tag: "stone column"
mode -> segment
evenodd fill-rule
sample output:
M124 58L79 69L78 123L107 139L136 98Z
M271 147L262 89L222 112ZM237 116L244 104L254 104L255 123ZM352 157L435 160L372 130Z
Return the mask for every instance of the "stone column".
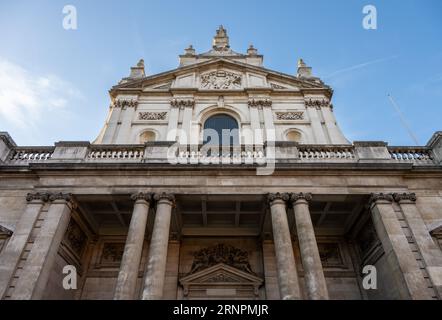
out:
M431 299L425 280L412 251L392 205L393 198L391 194L386 194L381 193L377 194L372 194L370 201L371 205L370 208L374 226L384 249L386 260L389 265L399 293L400 299Z
M157 207L155 217L154 226L150 243L149 255L147 264L147 268L144 283L142 300L157 300L162 298L165 280L166 265L167 259L169 234L172 208L174 204L174 196L170 194L162 193L160 194L155 194L154 198L157 202Z
M307 294L308 299L317 300L324 299L328 299L328 292L326 282L323 271L313 226L310 215L308 201L312 200L311 194L307 193L293 193L290 198L292 202L295 216L297 233L304 272L304 276L306 284Z
M151 194L139 192L141 193L133 194L131 198L135 201L133 212L129 228L124 251L121 263L114 296L114 300L130 300L135 298L136 285L138 277L139 267L141 259L145 232L151 198Z
M428 230L420 212L416 204L416 195L413 193L395 193L393 195L394 199L400 206L406 220L424 261L426 270L435 289L440 299L442 299L442 252L433 240Z
M21 256L25 247L28 242L31 232L43 206L49 199L49 194L45 193L28 193L26 197L28 203L25 210L17 224L15 230L6 246L0 255L0 299L2 299L6 292L17 265L18 265Z
M275 194L269 194L268 199L270 206L274 242L278 274L278 280L281 299L285 300L300 299L301 297L297 272L290 233L287 218L285 201L289 199L289 195L285 193L283 194L277 193Z
M63 238L71 216L71 212L74 205L71 194L56 193L58 194L51 194L49 198L51 204L44 220L40 231L36 238L28 257L25 265L19 277L14 291L13 291L11 299L15 300L26 299L34 299L38 300L42 298L47 283L57 255L60 244Z

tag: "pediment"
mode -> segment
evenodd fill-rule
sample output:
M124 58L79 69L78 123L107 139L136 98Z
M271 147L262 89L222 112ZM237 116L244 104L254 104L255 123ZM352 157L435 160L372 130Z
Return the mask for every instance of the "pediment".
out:
M199 285L236 284L240 284L242 285L247 284L255 286L259 286L263 283L262 279L252 274L243 271L233 267L227 265L223 263L220 263L215 265L186 276L180 279L180 284L184 286L199 284Z
M146 90L182 88L191 88L201 90L236 90L246 88L262 87L275 90L323 89L331 90L328 86L317 80L299 78L295 76L285 74L258 66L248 64L224 58L215 58L207 61L177 68L169 71L139 79L133 80L127 79L123 82L113 87L111 91L121 89L137 89Z

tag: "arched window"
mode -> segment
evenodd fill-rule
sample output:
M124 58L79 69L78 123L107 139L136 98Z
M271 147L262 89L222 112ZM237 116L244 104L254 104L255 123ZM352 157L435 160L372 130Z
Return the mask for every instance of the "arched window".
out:
M203 141L204 144L208 143L218 145L235 145L239 144L239 138L238 123L234 118L229 115L225 114L217 114L210 117L206 120L204 124Z
M292 130L287 133L287 140L289 141L296 142L300 142L301 140L301 134L300 132L295 130Z
M139 139L141 144L142 144L149 141L155 141L155 132L151 131L144 131L144 132L140 134L140 138Z

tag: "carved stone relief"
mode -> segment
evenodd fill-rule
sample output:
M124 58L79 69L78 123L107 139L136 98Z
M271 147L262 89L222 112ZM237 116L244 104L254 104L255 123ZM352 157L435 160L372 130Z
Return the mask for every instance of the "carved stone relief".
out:
M214 71L201 75L201 89L240 89L241 87L242 79L241 75L226 71Z
M167 112L139 112L138 115L138 120L165 120L166 118Z
M221 263L234 267L238 269L249 273L254 274L251 268L248 258L248 254L247 252L229 245L223 244L222 243L206 248L204 248L194 253L194 260L191 269L190 274L197 272L201 270L215 265Z
M276 112L276 116L277 120L303 120L304 118L304 113L300 111L295 111L297 112Z

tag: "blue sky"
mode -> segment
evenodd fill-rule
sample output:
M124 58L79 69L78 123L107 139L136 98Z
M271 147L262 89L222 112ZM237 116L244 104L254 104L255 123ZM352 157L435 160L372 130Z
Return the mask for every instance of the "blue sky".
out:
M129 68L143 57L149 75L177 67L179 54L191 43L199 53L208 50L218 25L223 24L229 33L231 48L244 53L251 42L264 56L264 64L268 68L290 74L295 74L297 59L301 57L313 68L313 72L334 88L333 104L337 120L349 140L383 140L392 145L415 145L387 97L388 92L393 96L409 125L421 144L425 144L434 132L442 128L442 1L394 0L310 1L194 1L8 1L0 0L0 131L8 131L19 145L51 145L58 140L94 140L105 121L109 104L108 89L129 73ZM362 26L362 8L369 3L377 7L377 30L365 30ZM62 28L63 6L71 4L77 8L78 30L66 30Z

